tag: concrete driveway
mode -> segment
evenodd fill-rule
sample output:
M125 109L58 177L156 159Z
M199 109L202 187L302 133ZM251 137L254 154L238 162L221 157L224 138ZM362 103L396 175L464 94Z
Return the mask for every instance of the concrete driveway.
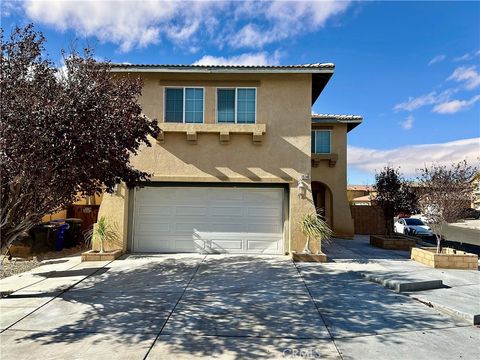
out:
M408 359L453 358L474 359L478 345L478 329L443 315L409 298L363 280L354 272L344 270L341 263L295 265L286 257L199 255L163 255L153 256L129 255L113 262L80 263L77 257L49 262L31 272L2 280L0 284L2 291L14 291L6 298L1 299L1 359L186 359L209 358L236 359L271 358L372 359Z

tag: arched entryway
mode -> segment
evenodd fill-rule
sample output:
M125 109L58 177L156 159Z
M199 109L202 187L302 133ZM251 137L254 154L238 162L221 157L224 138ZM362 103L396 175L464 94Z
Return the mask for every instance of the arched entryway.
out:
M313 198L315 206L320 213L325 219L331 228L333 228L333 197L331 189L322 182L314 181L311 184Z

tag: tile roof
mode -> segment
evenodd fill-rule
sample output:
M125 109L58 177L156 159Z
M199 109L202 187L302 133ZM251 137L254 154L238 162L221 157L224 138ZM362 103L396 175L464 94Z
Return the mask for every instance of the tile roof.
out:
M356 121L362 121L364 117L357 115L349 115L329 114L312 114L312 119L326 119L330 120L347 121L351 120Z
M308 64L286 65L197 65L175 64L130 64L126 63L122 64L116 63L111 63L112 68L145 68L168 69L229 69L334 69L335 65L332 63L316 63Z
M375 188L371 185L347 185L347 190L351 190L356 191L356 190L367 191L373 191L374 189Z
M255 72L266 73L325 73L332 74L335 68L335 65L331 63L313 63L315 64L291 65L192 65L158 64L111 64L111 71L114 72L193 72L242 73L257 73Z
M369 202L375 199L375 196L371 194L369 195L367 195L359 197L354 198L351 202Z
M312 114L311 116L313 124L329 124L340 123L347 124L347 131L349 132L357 126L361 124L363 120L363 117L358 115L348 115L326 114Z

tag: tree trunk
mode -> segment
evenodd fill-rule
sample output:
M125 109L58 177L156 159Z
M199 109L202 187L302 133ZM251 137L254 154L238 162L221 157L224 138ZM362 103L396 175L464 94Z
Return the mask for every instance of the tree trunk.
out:
M393 232L394 226L394 222L392 217L388 216L387 216L385 220L386 230L386 235L391 236L393 235L394 231Z
M309 247L310 238L311 237L307 236L307 240L305 246L303 250L303 254L304 253L310 254L311 252L310 248Z
M436 235L437 244L436 251L439 255L442 251L442 236L440 235Z
M29 221L25 221L12 228L8 223L0 229L1 235L1 252L3 255L7 251L10 246L21 234L29 231L35 224L35 223Z

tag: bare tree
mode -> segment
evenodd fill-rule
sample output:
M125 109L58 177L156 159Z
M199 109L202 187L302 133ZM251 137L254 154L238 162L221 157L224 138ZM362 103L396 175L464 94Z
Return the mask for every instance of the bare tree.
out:
M5 248L23 232L27 231L40 221L43 215L68 205L78 199L78 195L91 195L103 191L112 192L118 183L123 182L130 186L141 180L148 178L148 174L133 168L130 163L130 156L137 153L140 146L150 146L149 136L155 137L159 131L156 121L145 118L137 101L142 89L142 81L135 77L112 77L109 63L95 61L92 52L86 48L84 55L74 51L65 58L65 71L59 71L49 59L44 56L45 37L34 29L31 24L22 29L17 27L6 41L1 35L1 72L0 76L1 104L0 142L1 190L1 215L0 219L1 247Z
M465 160L450 166L435 164L419 170L417 191L419 198L419 205L421 210L435 235L437 242L437 253L441 253L444 225L448 223L457 221L460 217L463 210L468 206L472 191L472 186L469 181L475 173L476 169L468 164Z

